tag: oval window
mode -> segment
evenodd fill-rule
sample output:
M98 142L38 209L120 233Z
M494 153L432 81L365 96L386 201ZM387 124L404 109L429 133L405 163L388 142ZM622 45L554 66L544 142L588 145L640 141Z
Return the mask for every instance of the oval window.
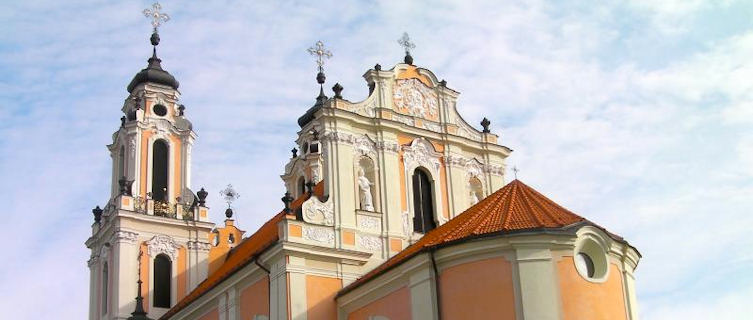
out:
M585 253L581 252L577 254L575 259L575 263L580 270L584 270L589 278L593 278L595 274L595 268L593 260Z
M156 115L161 116L165 116L167 113L167 109L164 105L158 104L154 106L153 110Z

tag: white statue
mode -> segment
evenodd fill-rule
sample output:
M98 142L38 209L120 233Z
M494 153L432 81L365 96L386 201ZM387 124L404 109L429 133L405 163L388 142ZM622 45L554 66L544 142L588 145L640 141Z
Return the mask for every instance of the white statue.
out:
M371 191L371 185L373 185L365 175L363 169L359 167L357 180L359 188L361 209L368 211L374 211L372 196Z
M478 203L479 202L479 198L475 191L471 191L470 195L470 199L471 205L472 206Z

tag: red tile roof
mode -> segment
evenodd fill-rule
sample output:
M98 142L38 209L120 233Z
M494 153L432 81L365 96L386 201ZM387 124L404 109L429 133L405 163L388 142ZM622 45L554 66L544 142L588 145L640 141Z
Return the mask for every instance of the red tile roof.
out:
M220 283L251 262L268 248L277 243L279 238L277 223L287 216L283 210L274 216L264 224L253 234L249 237L244 239L239 245L231 250L227 255L223 264L205 280L198 285L195 289L163 315L160 319L168 319L175 314L193 302ZM290 206L293 214L308 198L308 194L304 194L293 201ZM314 195L322 198L324 189L323 183L319 182L313 189Z
M423 251L449 243L485 235L528 230L558 229L586 220L578 215L560 206L537 191L516 179L444 224L427 233L415 243L366 274L340 291L339 296L350 291Z

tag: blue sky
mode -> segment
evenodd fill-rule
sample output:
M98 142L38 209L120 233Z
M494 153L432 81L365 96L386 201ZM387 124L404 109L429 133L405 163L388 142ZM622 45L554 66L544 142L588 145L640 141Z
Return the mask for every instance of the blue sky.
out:
M328 88L338 81L345 87L344 96L352 101L364 99L368 91L361 74L378 62L388 68L403 58L396 40L407 30L415 41L414 62L433 71L461 93L457 109L472 124L487 116L503 144L515 150L508 163L520 168L519 178L564 206L627 238L644 255L636 274L642 319L738 319L753 313L753 236L753 54L753 5L747 1L646 0L583 2L543 1L437 1L430 6L418 1L353 2L335 1L161 1L172 18L162 29L159 53L164 65L181 83L182 100L199 136L193 154L193 188L207 187L214 221L221 221L219 189L231 182L241 194L236 210L237 222L251 232L279 208L283 186L279 178L297 132L296 120L313 102L317 92L314 61L304 50L322 39L335 55L326 65ZM105 146L118 125L126 86L150 56L148 21L139 13L150 1L30 1L0 2L0 174L6 247L0 271L0 305L23 319L51 315L66 319L85 318L88 300L87 250L83 244L90 232L91 207L107 202L111 163Z

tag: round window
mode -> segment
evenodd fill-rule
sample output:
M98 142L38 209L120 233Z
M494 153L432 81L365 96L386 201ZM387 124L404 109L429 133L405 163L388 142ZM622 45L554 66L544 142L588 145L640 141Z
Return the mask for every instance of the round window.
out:
M589 237L583 237L576 246L576 249L573 256L575 267L580 275L587 280L594 282L601 282L606 280L609 267L608 258L604 248L594 239Z
M595 272L593 260L586 253L580 252L575 257L576 268L580 269L585 271L585 272L589 278L593 278Z
M158 104L154 106L153 110L156 115L161 116L165 116L167 113L167 109L164 105Z

